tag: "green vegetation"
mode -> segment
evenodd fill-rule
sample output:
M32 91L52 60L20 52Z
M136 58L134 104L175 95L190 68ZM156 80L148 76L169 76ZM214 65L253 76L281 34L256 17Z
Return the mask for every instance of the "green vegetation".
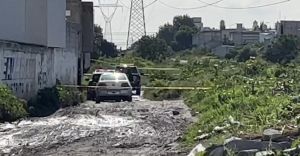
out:
M155 37L145 36L144 35L136 44L135 51L136 55L148 60L155 61L155 62L165 60L168 55L168 48L167 43L163 40Z
M96 25L95 25L94 29L95 33L94 46L94 52L92 54L92 58L95 59L99 58L100 57L106 57L108 58L113 57L117 57L118 55L118 51L115 44L110 42L109 42L103 38L102 28L100 26Z
M148 73L147 81L146 85L156 87L188 87L186 86L210 88L209 90L193 90L189 91L177 90L145 90L144 97L154 100L160 100L184 98L186 103L199 116L199 121L190 127L184 138L184 142L187 146L196 144L195 138L199 135L198 131L200 130L204 133L211 133L216 126L225 127L224 133L216 133L207 141L211 143L221 143L226 137L234 135L241 137L248 134L260 134L266 128L281 128L287 124L297 125L296 116L300 115L300 109L298 97L300 93L300 85L298 76L300 71L298 64L299 43L297 38L290 36L282 36L269 46L259 45L248 45L237 47L227 54L225 59L218 59L204 49L194 49L171 53L173 58L167 57L164 63L180 69L175 75L160 71L152 71ZM173 29L171 25L165 25L164 34L167 43L170 43L171 34L170 30ZM188 64L182 64L178 61L183 59L187 60Z
M190 91L185 97L185 101L194 111L199 113L199 121L189 129L184 140L188 145L193 145L195 142L194 138L199 135L198 130L208 133L212 132L216 126L226 126L233 119L241 123L237 125L232 125L226 129L227 133L242 136L246 134L261 133L263 129L271 127L280 127L287 123L292 124L296 124L295 118L299 113L299 107L296 101L292 101L292 97L299 95L299 78L295 75L299 74L299 69L294 66L282 66L269 63L257 58L257 59L239 63L235 62L219 60L211 60L205 63L205 60L194 63L192 68L187 67L184 69L186 73L185 78L192 79L196 77L200 82L202 86L211 87L211 90L201 91ZM211 137L211 142L217 141Z
M37 96L28 101L28 111L30 114L30 116L37 117L41 117L48 116L52 114L58 110L58 109L67 107L72 106L78 105L79 103L84 101L84 95L86 94L82 94L79 90L72 88L73 89L61 87L54 87L52 88L47 88L43 89L38 92Z
M178 16L174 17L173 21L173 25L172 25L168 23L163 26L160 27L159 30L157 37L166 41L167 44L175 51L179 51L192 48L192 35L196 33L197 33L197 29L192 19L188 15L184 15L182 16Z
M294 36L282 36L276 40L273 44L273 45L269 47L266 51L263 56L265 59L274 63L278 63L285 64L290 62L295 59L298 55L299 51L299 46L300 44L299 39Z
M0 86L0 122L9 121L13 121L27 116L26 107L26 102L23 101L14 96L11 91L7 88L3 86Z

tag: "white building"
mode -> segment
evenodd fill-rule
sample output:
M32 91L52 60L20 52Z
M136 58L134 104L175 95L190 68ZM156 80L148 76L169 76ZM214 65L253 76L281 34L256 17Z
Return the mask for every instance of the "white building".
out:
M300 37L300 21L289 21L283 20L278 23L276 23L276 28L278 36L279 35L294 35Z
M78 77L78 53L73 49L66 50L66 14L66 0L1 0L0 5L0 83L7 85L19 97L27 99L36 94L38 90L47 87L51 87L55 85L57 80L64 84L76 84Z

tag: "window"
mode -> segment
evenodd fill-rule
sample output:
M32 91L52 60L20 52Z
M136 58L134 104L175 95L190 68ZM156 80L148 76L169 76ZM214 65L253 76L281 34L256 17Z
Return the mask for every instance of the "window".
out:
M127 80L126 76L123 74L118 74L117 77L118 80Z
M116 73L113 73L109 74L105 74L101 76L101 81L112 81L119 80L124 81L122 80L127 80L127 78L125 74Z
M4 80L12 80L12 74L14 71L14 58L9 57L5 57L4 60L5 60L4 67L4 74L3 72L4 76Z
M92 78L93 83L94 82L98 82L101 75L102 74L94 74Z
M111 81L116 80L116 75L114 74L104 74L106 75L102 75L101 80L102 81Z

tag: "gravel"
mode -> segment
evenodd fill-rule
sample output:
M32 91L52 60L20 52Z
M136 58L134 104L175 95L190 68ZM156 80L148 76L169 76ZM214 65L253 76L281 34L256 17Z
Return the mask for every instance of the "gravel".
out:
M130 156L139 155L152 156L163 155L167 156L180 155L187 155L188 151L180 145L181 138L188 125L192 123L194 119L191 115L188 107L181 100L175 101L166 101L158 102L142 100L129 103L125 102L117 103L107 103L96 104L90 101L80 105L81 106L63 109L48 117L42 118L34 118L12 123L0 124L0 154L19 155L29 156L34 155L48 155L59 156L71 155Z

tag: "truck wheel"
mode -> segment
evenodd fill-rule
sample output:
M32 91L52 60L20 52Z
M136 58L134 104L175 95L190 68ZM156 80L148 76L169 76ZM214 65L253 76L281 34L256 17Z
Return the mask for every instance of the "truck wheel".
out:
M87 93L87 100L92 100L92 98L90 94L91 93Z
M136 95L139 95L140 97L141 93L141 88L140 87L136 89Z
M96 103L100 103L101 102L101 98L100 97L96 97Z
M121 98L118 98L114 101L118 102L121 102Z
M130 102L132 102L132 96L128 96L130 97L127 97L127 101Z

